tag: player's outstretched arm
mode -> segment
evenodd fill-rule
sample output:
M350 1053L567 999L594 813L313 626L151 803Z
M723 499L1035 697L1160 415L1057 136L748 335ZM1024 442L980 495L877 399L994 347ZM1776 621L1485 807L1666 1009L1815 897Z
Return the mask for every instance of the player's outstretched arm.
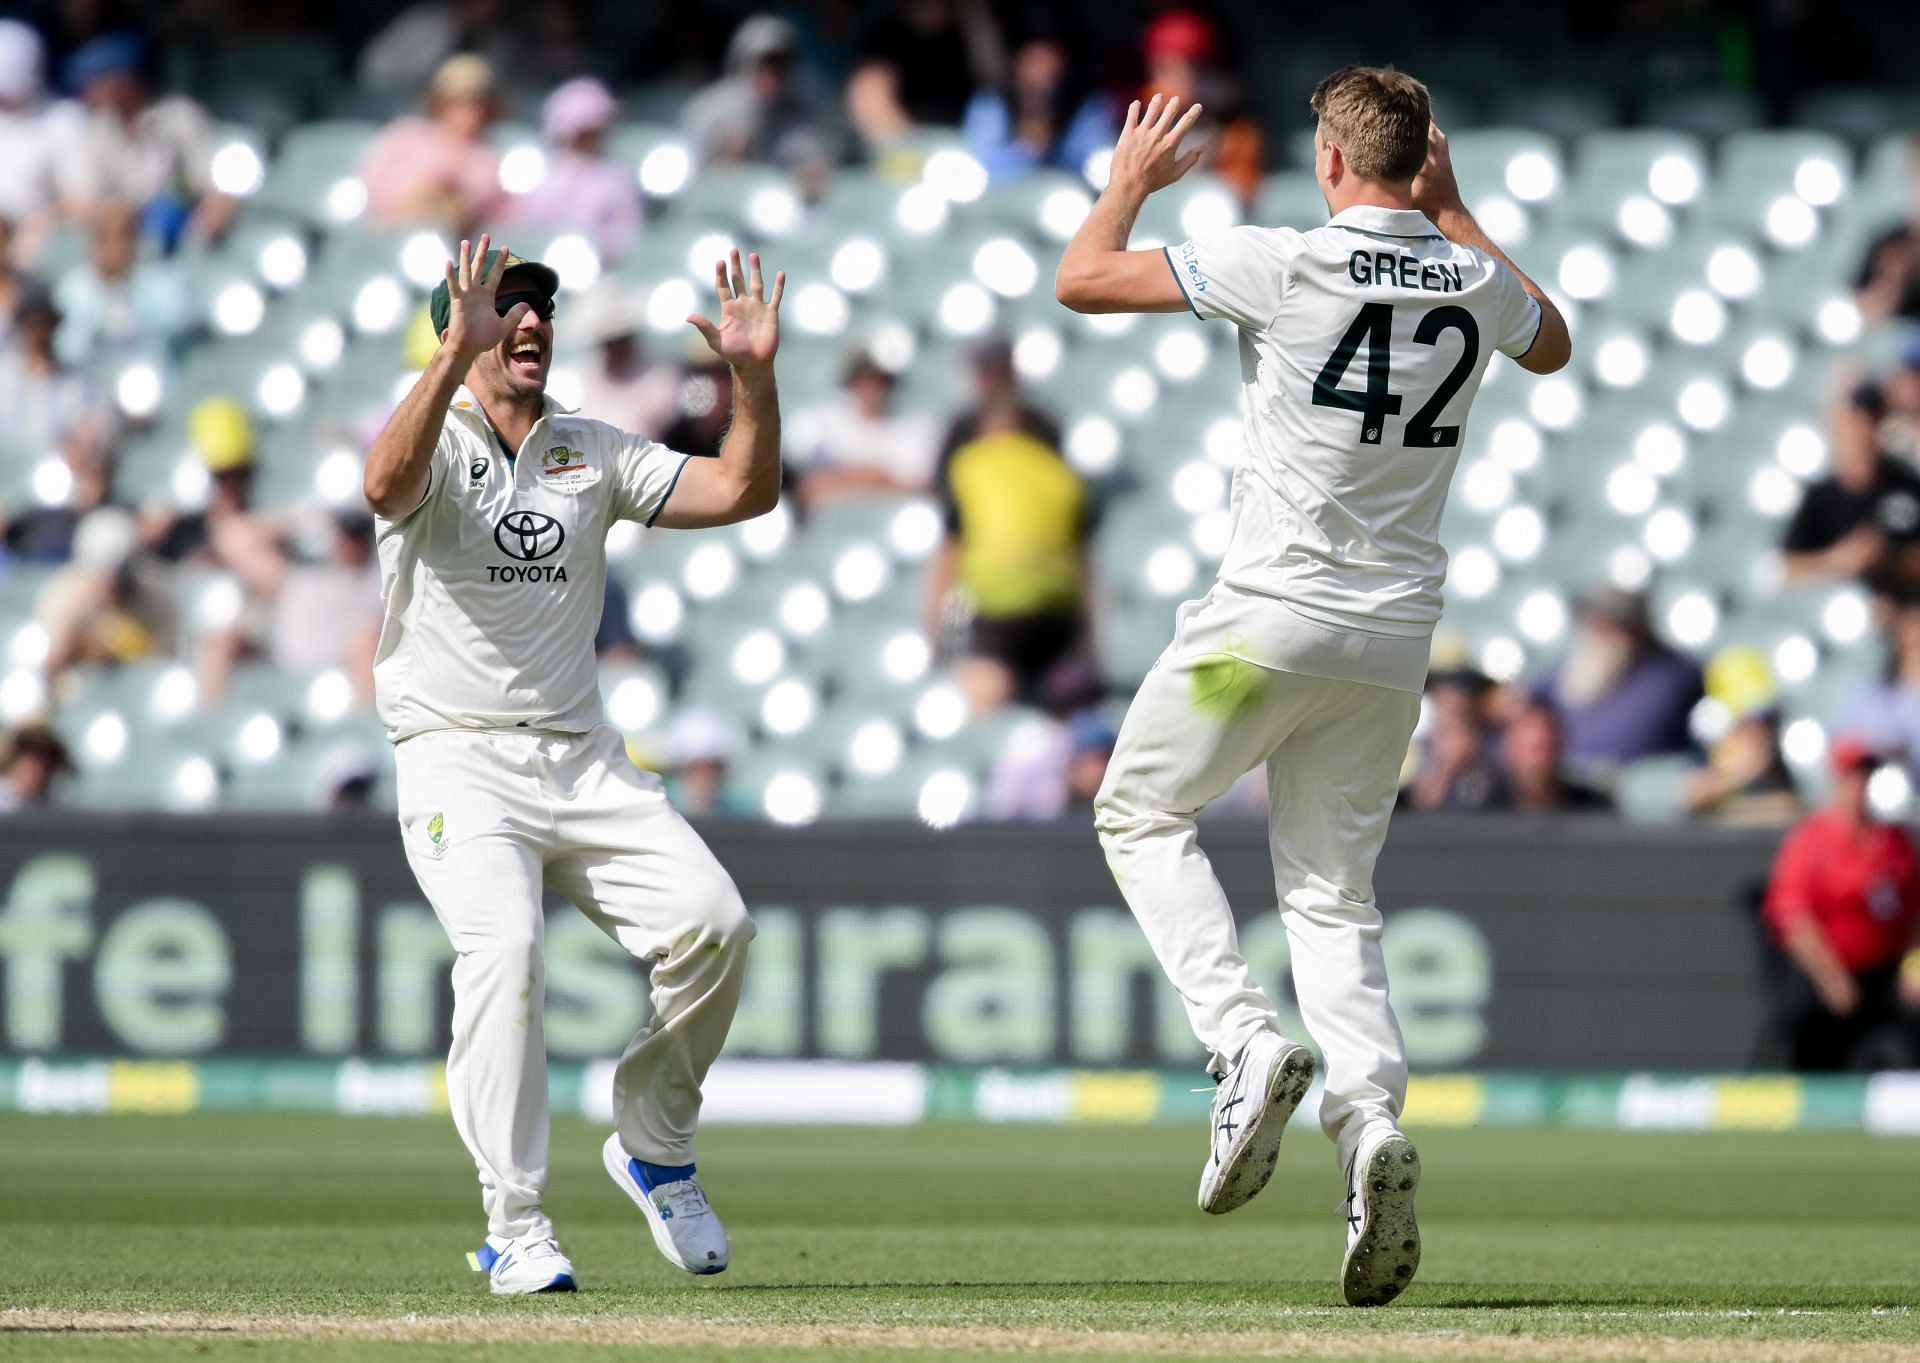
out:
M1570 333L1565 319L1548 295L1484 232L1464 204L1455 176L1445 134L1435 125L1430 125L1428 159L1413 185L1414 203L1449 240L1478 249L1495 257L1512 270L1526 292L1540 304L1542 316L1540 329L1531 348L1515 360L1521 367L1538 374L1553 373L1566 365L1572 356Z
M474 248L465 239L460 243L459 258L445 267L450 299L449 324L439 349L372 444L363 476L363 491L370 509L389 520L408 515L420 505L428 490L432 456L445 422L448 406L476 357L498 344L522 322L529 305L519 303L504 318L496 314L494 299L507 266L505 250L488 276L477 273L490 248L490 238L483 234Z
M1187 301L1162 250L1130 251L1126 247L1137 216L1148 195L1182 178L1203 155L1202 147L1178 155L1179 144L1203 111L1196 102L1179 115L1180 99L1155 95L1143 111L1138 100L1129 105L1113 155L1108 185L1064 251L1056 277L1056 298L1067 307L1081 313L1134 312L1175 312L1187 310Z
M732 372L734 407L731 425L716 459L689 459L656 523L665 527L694 528L730 524L771 512L780 496L780 418L773 366L779 338L778 310L786 285L784 272L777 273L768 295L758 254L749 254L745 274L738 249L716 264L716 290L720 304L718 323L696 314L688 318Z

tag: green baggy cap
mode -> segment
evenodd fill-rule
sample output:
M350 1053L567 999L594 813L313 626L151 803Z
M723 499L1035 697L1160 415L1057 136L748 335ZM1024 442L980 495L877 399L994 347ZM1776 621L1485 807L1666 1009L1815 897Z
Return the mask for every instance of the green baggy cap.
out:
M559 285L559 279L556 271L543 263L525 259L499 248L490 250L482 262L478 277L485 278L501 255L505 256L507 267L501 282L502 289L506 287L507 278L519 272L549 297L556 295ZM433 291L430 298L430 316L436 337L448 328L450 317L450 292L444 277Z

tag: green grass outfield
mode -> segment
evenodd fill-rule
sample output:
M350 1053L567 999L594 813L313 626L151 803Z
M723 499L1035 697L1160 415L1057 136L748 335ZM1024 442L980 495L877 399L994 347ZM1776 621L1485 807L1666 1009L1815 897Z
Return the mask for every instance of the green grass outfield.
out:
M550 1205L583 1280L578 1296L492 1300L463 1267L483 1229L468 1164L446 1119L365 1119L305 1116L75 1117L0 1116L0 1359L492 1360L911 1359L990 1353L1086 1358L1557 1359L1920 1360L1920 1142L1851 1134L1420 1130L1426 1255L1419 1281L1398 1304L1369 1312L1339 1306L1340 1184L1326 1142L1306 1123L1291 1133L1274 1184L1246 1210L1213 1220L1192 1205L1204 1132L1177 1127L1020 1127L939 1123L893 1130L718 1128L703 1136L703 1178L734 1233L734 1267L716 1280L693 1280L669 1268L599 1166L600 1132L573 1118L556 1123Z

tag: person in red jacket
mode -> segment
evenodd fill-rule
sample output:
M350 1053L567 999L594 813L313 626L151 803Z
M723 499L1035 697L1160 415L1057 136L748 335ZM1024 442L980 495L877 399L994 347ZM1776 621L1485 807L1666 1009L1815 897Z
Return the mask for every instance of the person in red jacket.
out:
M1920 1008L1920 989L1911 973L1903 985L1900 968L1920 929L1920 858L1906 829L1878 820L1868 798L1868 784L1879 757L1864 740L1842 736L1832 744L1833 792L1827 804L1791 829L1778 855L1766 894L1764 914L1769 931L1788 959L1775 984L1775 1009L1790 1066L1796 1070L1848 1069L1865 1038L1884 1030L1904 1033L1908 1063L1914 1062L1915 1010Z

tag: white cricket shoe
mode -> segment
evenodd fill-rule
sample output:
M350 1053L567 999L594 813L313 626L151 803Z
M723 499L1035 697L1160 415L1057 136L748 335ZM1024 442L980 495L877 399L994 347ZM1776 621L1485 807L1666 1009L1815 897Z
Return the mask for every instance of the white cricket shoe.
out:
M573 1292L577 1290L573 1266L552 1236L512 1239L490 1234L480 1248L467 1256L470 1269L488 1275L491 1293L502 1295Z
M1393 1132L1362 1145L1348 1168L1346 1210L1349 1237L1341 1271L1344 1300L1352 1306L1382 1306L1397 1297L1413 1279L1421 1258L1421 1241L1415 1215L1415 1198L1420 1176L1420 1160L1414 1145L1403 1135Z
M1244 1205L1264 1188L1274 1169L1285 1126L1309 1088L1315 1072L1315 1059L1306 1047L1265 1030L1253 1037L1229 1072L1218 1082L1211 1110L1212 1141L1199 1189L1198 1204L1205 1213L1224 1214Z
M657 1248L671 1263L691 1273L702 1275L721 1273L728 1266L729 1244L725 1229L697 1181L693 1165L669 1167L648 1164L628 1156L616 1133L603 1145L603 1161L610 1176L645 1214Z

